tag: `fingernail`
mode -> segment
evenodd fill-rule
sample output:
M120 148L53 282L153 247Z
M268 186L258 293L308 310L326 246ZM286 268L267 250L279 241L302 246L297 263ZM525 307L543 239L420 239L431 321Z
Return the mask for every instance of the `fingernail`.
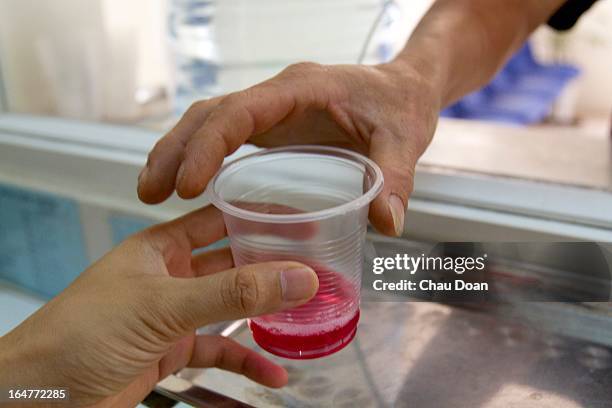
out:
M316 278L315 272L311 269L307 267L295 267L293 268L282 271L280 276L282 295L283 300L288 301L297 301L309 298L314 294L313 292L314 282Z
M396 236L401 236L403 232L404 228L405 207L403 202L398 195L392 194L388 200L388 205L393 219L394 227L395 232Z

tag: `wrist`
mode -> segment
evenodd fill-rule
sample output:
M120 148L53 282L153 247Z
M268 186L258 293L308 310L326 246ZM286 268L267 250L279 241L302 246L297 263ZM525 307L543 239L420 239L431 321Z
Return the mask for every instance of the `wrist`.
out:
M11 333L10 333L0 338L0 388L21 386L21 377L22 365L14 343L11 338Z
M42 369L44 366L44 359L39 351L39 347L32 344L24 339L16 332L19 328L0 338L0 387L37 387L49 385L53 382L53 377L45 375Z
M439 110L444 102L444 93L442 76L438 69L428 61L416 58L407 59L400 56L387 63L381 64L377 67L393 78L393 82L398 85L399 90L409 95L412 100L416 95L424 101L428 101L429 105Z

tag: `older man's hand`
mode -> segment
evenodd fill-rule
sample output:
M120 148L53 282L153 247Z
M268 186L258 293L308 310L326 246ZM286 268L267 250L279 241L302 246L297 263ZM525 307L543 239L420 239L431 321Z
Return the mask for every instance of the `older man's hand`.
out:
M159 141L149 156L148 162L139 179L138 194L145 203L158 203L169 197L175 189L182 198L193 198L201 194L209 181L222 164L224 157L230 154L246 141L265 147L294 144L322 144L350 148L370 156L384 170L385 188L371 205L370 218L377 230L389 235L400 235L403 229L406 206L412 189L416 161L428 146L434 131L440 106L439 92L433 92L431 83L417 70L399 63L375 66L344 65L326 66L310 63L300 63L289 67L275 77L251 88L224 96L195 103L172 130Z

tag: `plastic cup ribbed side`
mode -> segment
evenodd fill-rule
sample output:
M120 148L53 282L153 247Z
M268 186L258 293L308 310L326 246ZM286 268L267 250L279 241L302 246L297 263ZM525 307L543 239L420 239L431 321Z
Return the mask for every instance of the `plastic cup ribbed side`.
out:
M382 174L378 166L364 156L343 149L312 146L295 146L262 151L241 158L223 167L211 182L208 189L213 204L223 211L234 261L237 266L276 260L294 260L307 264L315 270L319 279L319 289L314 298L304 305L278 313L253 318L249 322L255 341L263 348L277 355L299 359L320 357L342 349L354 338L359 317L359 304L364 245L369 204L382 189Z

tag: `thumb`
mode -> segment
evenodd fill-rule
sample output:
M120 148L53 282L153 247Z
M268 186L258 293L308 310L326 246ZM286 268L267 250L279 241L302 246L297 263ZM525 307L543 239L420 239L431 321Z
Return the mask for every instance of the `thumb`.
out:
M192 279L175 278L169 293L171 306L174 310L174 315L183 323L182 327L194 329L211 323L248 317L271 313L303 304L316 294L318 287L318 277L311 268L296 262L268 262L259 264L246 265L222 272Z
M384 180L383 190L372 203L370 207L369 218L376 229L383 234L391 236L401 236L404 230L405 214L408 201L413 189L415 166L419 155L406 139L402 139L389 134L378 134L373 139L370 150L370 158L378 164L383 172Z

